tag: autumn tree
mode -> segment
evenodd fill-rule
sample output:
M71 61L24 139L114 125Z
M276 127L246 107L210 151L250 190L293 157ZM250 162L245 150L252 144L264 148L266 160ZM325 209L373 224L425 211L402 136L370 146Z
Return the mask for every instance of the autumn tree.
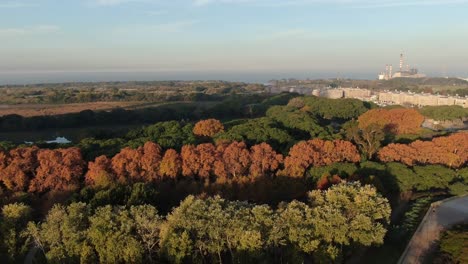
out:
M251 161L250 170L250 176L254 178L261 177L276 172L279 168L283 161L283 156L275 152L271 146L266 143L262 143L251 147L251 152L250 157Z
M338 162L342 162L346 161L351 162L358 162L360 159L359 154L355 146L350 142L341 140L327 141L315 139L314 140L304 141L298 143L291 148L289 154L285 159L284 166L285 164L285 170L279 173L289 176L296 177L303 177L307 169L311 166L323 166L332 164Z
M196 123L193 129L193 133L198 136L212 137L217 134L224 131L224 126L219 120L215 119L209 119L205 120L202 120Z
M15 192L20 191L26 191L29 185L30 180L34 177L36 168L38 167L37 154L39 149L36 147L29 147L25 148L18 148L10 150L8 153L4 152L0 152L0 179L3 183L7 189Z
M372 109L361 115L358 119L359 124L359 128L364 129L368 127L372 124L376 124L384 127L387 132L391 132L397 134L417 134L420 130L422 124L424 120L424 116L420 114L417 110L411 109L398 108L396 109Z
M79 188L83 174L85 163L82 158L80 150L77 148L69 148L67 149L57 149L53 150L47 149L42 149L38 152L37 159L38 157L39 166L36 171L36 176L31 182L29 190L33 192L41 192L54 190L57 191L66 191L75 190Z
M416 141L409 144L390 144L379 151L378 155L380 160L384 162L391 162L396 161L401 162L407 165L422 164L440 164L455 168L461 167L468 162L468 133L461 132L445 137L441 137L435 138L431 141Z
M157 144L152 142L146 142L143 147L138 150L143 153L140 161L142 169L142 173L141 177L147 182L150 182L160 178L159 169L160 163L162 159L162 151L161 147Z
M161 148L158 144L151 142L146 142L143 147L140 147L136 149L126 148L122 149L117 155L112 158L112 170L114 171L119 182L150 182L159 179L159 165L162 159Z
M327 173L326 173L322 175L322 176L318 181L316 185L317 185L317 189L322 190L328 189L332 185L340 183L343 180L337 175L331 175Z
M85 181L86 185L98 187L106 187L110 185L116 181L115 176L112 171L111 164L111 160L104 156L98 156L94 162L88 162L88 170L85 176Z
M197 176L203 179L208 179L213 173L216 154L216 147L210 143L202 144L196 146L192 145L187 145L183 146L181 151L182 167L182 173L184 176L193 177Z
M227 146L222 154L222 162L223 170L216 170L219 171L223 171L226 173L221 175L218 172L219 177L231 178L235 178L241 176L246 176L249 168L250 160L250 153L245 143L243 142L233 142Z

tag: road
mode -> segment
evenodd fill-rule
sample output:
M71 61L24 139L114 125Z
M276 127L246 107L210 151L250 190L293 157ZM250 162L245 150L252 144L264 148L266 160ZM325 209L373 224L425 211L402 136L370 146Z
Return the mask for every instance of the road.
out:
M403 264L414 264L423 263L425 257L434 247L436 245L442 231L456 224L468 222L468 195L465 196L452 198L438 202L432 204L418 228L406 248L398 263Z

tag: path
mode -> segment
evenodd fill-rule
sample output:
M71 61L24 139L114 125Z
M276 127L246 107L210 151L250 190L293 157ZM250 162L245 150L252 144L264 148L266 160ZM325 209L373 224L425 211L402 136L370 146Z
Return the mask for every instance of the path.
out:
M432 204L426 214L415 233L407 246L398 263L401 264L417 264L423 262L424 257L437 242L442 231L458 223L468 222L468 195L460 197L456 197L437 202Z

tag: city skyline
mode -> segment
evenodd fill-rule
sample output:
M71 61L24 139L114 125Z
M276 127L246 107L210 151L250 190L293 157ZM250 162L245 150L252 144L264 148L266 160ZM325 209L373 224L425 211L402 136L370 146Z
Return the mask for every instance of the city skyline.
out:
M366 78L375 76L388 62L397 65L399 52L405 52L409 63L430 76L441 76L445 75L468 77L468 48L465 44L468 38L464 33L468 27L468 18L464 15L468 7L468 1L418 1L314 0L179 0L175 1L149 0L96 0L64 1L49 0L27 1L0 1L0 59L0 71L2 75L27 73L34 74L84 72L89 73L118 72L142 72L169 73L173 76L198 73L210 77L209 72L224 74L258 74L288 77L302 76L319 77L337 76Z

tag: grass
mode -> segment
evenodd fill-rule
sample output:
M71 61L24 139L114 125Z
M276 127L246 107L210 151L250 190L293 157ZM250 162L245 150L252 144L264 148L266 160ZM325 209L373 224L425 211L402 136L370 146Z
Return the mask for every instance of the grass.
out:
M441 238L439 246L437 252L431 258L427 260L427 263L441 264L460 263L468 263L468 224L463 225L459 225L450 230L444 232Z

